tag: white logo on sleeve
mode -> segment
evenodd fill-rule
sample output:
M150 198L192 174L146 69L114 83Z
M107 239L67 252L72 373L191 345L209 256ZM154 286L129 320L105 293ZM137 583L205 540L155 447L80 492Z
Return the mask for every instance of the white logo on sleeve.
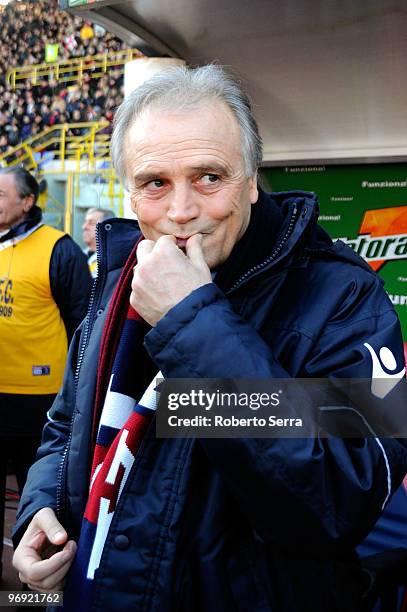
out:
M394 371L397 367L397 362L391 350L385 346L381 347L378 356L370 344L364 342L364 345L369 351L372 358L372 379L371 388L372 394L381 399L382 399L397 385L398 381L404 377L405 373L405 368L404 368L398 372L390 373L384 370L384 366L389 371Z

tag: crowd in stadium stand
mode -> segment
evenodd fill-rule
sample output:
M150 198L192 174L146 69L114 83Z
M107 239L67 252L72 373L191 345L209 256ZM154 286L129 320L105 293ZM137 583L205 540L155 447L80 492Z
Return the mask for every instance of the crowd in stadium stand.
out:
M58 124L112 119L113 109L121 102L123 95L123 78L116 69L99 79L92 79L85 74L82 84L68 83L58 83L52 78L44 78L35 86L28 80L19 83L14 91L5 79L7 71L14 67L44 63L46 46L50 44L58 44L58 61L127 49L125 44L96 24L92 24L59 9L57 0L14 1L4 7L0 15L0 154L40 132L46 127Z

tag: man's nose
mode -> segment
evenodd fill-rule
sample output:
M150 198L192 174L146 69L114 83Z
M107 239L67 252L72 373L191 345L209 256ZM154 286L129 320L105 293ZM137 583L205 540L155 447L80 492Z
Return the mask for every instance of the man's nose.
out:
M170 196L170 202L167 214L168 218L175 223L184 224L193 219L197 218L200 213L200 207L197 201L197 196L189 185L178 185L173 190Z

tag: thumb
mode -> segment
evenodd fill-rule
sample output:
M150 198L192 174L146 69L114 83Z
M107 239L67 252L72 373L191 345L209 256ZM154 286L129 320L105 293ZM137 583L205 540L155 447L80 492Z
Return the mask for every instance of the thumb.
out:
M192 264L201 269L208 269L204 256L202 248L202 234L195 234L188 239L186 245L186 253Z
M143 239L145 240L141 240L137 248L136 254L137 258L137 263L141 264L152 251L155 245L154 241L149 240L147 239Z
M65 543L67 541L68 537L67 533L63 527L58 521L54 512L51 508L44 508L36 514L36 523L42 530L45 534L49 541L53 544L57 545Z

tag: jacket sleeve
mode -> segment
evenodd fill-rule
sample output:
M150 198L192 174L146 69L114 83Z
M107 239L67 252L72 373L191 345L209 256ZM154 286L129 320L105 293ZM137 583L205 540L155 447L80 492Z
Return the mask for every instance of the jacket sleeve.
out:
M68 343L72 338L74 332L86 315L91 291L92 281L85 255L69 235L64 235L55 245L52 253L50 265L50 281L52 294L59 309L67 331Z
M391 493L399 484L407 469L407 455L403 444L392 438L380 439L375 436L342 439L318 435L306 438L249 438L199 439L210 460L222 474L230 490L262 539L297 549L302 546L330 554L333 549L338 552L359 542L370 530L380 514ZM146 336L146 347L165 377L180 378L281 378L289 376L276 360L272 350L252 327L235 313L226 298L214 284L209 284L195 291L167 313ZM344 306L343 311L326 324L324 333L315 343L307 364L308 371L305 375L314 377L339 376L372 377L372 356L367 344L377 351L385 345L394 353L399 371L403 369L401 336L397 318L378 282L373 282L371 294Z
M76 367L76 359L81 329L79 328L75 334L69 350L62 388L58 394L48 414L48 419L43 431L41 445L37 453L36 461L29 470L26 484L22 493L17 513L16 521L13 531L13 542L16 547L28 524L36 512L45 507L49 507L57 511L57 487L62 458L69 437L71 426L71 422L75 404L75 395L74 374Z

